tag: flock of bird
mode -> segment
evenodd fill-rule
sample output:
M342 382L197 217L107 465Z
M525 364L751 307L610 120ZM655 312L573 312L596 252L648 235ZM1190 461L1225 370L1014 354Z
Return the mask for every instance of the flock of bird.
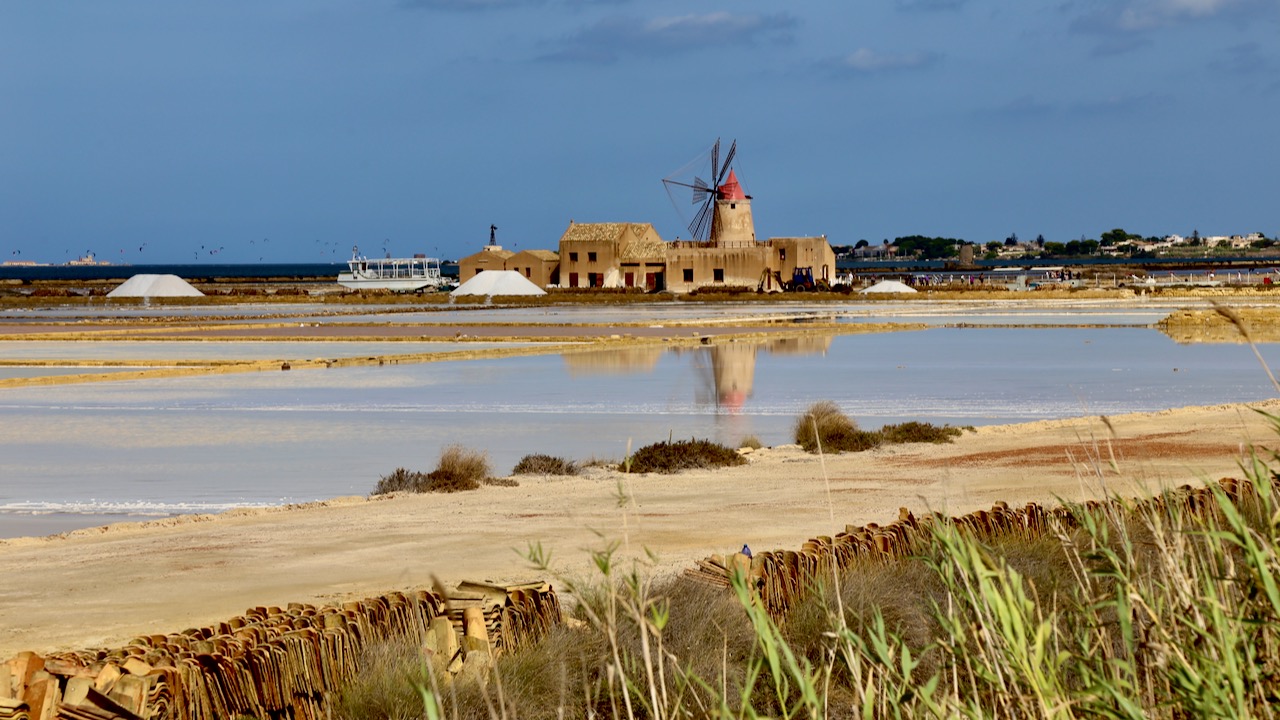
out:
M320 257L332 262L339 262L345 260L346 245L344 241L316 239L314 243L316 251ZM200 245L198 249L192 250L194 262L198 262L204 259L213 259L228 249L224 246ZM242 257L246 254L250 256L257 255L257 261L263 262L270 238L263 238L259 240L249 240L248 253L239 253ZM150 243L144 242L137 247L136 257L126 257L127 248L119 248L119 262L131 261L138 264ZM381 254L386 257L390 257L389 249L390 239L383 239L381 246ZM21 260L22 249L13 249L10 253L10 260ZM79 258L92 258L96 257L92 249L87 249ZM67 261L77 259L70 250L66 248L64 255Z

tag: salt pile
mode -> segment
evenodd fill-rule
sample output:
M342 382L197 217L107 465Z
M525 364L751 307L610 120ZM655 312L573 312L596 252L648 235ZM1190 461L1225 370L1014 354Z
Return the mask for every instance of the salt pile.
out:
M110 297L201 297L205 295L180 277L170 274L161 275L155 274L139 274L133 276L106 295Z
M538 296L548 294L517 271L505 271L485 270L468 280L450 293L453 296L477 295L482 296Z

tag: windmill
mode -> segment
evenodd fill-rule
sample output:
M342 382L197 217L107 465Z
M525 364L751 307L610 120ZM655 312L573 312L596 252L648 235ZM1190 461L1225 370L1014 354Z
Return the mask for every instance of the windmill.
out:
M674 204L673 186L692 189L692 204L700 206L689 226L692 238L696 240L705 241L712 238L715 224L715 204L718 199L723 199L726 178L730 178L733 185L731 173L732 162L736 153L736 139L732 142L722 164L720 162L720 150L721 142L718 137L710 151L712 183L710 183L695 175L692 183L674 179L678 175L684 172L688 165L662 180Z

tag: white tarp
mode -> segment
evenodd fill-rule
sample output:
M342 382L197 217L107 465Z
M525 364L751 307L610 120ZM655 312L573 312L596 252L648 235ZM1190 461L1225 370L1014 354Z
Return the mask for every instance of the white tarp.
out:
M864 294L891 293L902 293L906 294L917 293L917 290L899 281L885 280L859 291Z
M484 270L465 282L449 294L453 296L531 296L546 295L545 290L541 289L518 272L508 271Z
M178 276L170 274L161 275L153 274L139 274L133 276L107 294L107 297L203 297L203 293Z

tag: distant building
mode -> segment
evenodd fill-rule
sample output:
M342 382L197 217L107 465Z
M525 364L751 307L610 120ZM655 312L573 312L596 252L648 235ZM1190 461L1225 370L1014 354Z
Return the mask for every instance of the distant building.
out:
M540 288L559 284L559 257L556 252L542 249L520 251L505 260L505 269L518 272Z
M836 256L825 236L772 238L762 242L756 239L750 196L744 192L734 170L725 165L712 176L724 180L718 186L688 185L705 198L703 210L695 224L695 234L707 239L665 242L650 223L625 222L579 223L571 221L559 240L559 254L544 250L525 251L515 256L492 243L480 252L459 260L459 278L464 281L487 269L516 270L540 286L556 285L567 288L637 288L649 291L667 290L681 294L708 287L743 288L780 291L797 276L811 277L813 281L831 283L836 277Z
M491 244L486 246L479 252L463 258L458 261L459 271L459 281L464 282L485 270L506 270L506 260L516 254L503 249L500 245Z

